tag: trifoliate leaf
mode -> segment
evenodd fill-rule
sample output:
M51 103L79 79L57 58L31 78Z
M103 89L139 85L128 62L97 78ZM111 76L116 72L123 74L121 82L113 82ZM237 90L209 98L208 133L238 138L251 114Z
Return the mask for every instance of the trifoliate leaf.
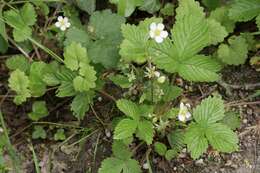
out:
M78 7L83 10L89 14L91 14L95 11L96 7L96 0L76 0L77 4Z
M184 139L186 144L187 144L188 151L191 152L191 157L194 159L196 159L203 154L207 150L208 146L208 142L206 138L204 133L204 129L200 127L200 125L199 124L191 123L187 129L187 131L185 134L185 139Z
M64 45L67 46L68 46L74 42L79 43L84 47L88 47L91 42L90 38L88 34L85 30L74 27L70 27L72 28L69 28L66 34L66 40L64 41Z
M123 99L121 99L117 101L116 104L120 111L121 111L126 115L133 118L133 119L138 120L140 116L140 114L139 110L138 105L135 105L137 104L129 100Z
M135 132L138 124L135 120L128 119L124 119L120 121L116 127L114 133L114 139L124 139L132 136Z
M154 135L154 132L153 125L150 121L146 120L143 120L138 123L137 137L140 138L140 139L145 141L148 145L152 144L153 139Z
M94 96L94 92L92 91L88 91L90 92L85 92L77 94L74 98L70 106L71 106L71 110L72 110L75 117L81 120L83 119L86 113L89 109L89 104L91 104Z
M30 64L28 58L24 57L26 56L20 55L16 55L14 56L13 56L7 59L5 63L9 70L14 70L19 69L21 71L26 72L24 73L28 74L30 68Z
M225 117L221 120L221 123L224 124L233 130L234 130L240 127L241 123L241 119L239 113L235 112L230 112L232 111L225 113Z
M11 90L15 91L17 95L15 96L14 101L17 105L19 105L26 101L27 98L31 97L31 94L29 88L29 80L28 76L25 75L25 73L18 69L11 73L9 80L8 78L9 86L11 89Z
M45 117L49 114L48 110L46 106L46 102L44 101L35 101L33 104L32 108L32 112L28 114L29 118L34 121L38 121L40 119Z
M233 20L229 18L228 13L229 7L225 6L224 7L220 7L216 9L210 13L210 17L208 18L213 19L214 19L218 22L223 26L225 27L227 32L229 33L233 32L233 31L235 27L235 21L233 21Z
M44 71L46 64L43 62L35 62L31 64L30 71L29 79L30 81L29 85L31 92L32 96L37 97L39 97L45 94L46 90L46 85L44 81L43 82L43 77L42 77L45 72Z
M73 83L74 89L77 91L83 92L84 91L88 91L92 88L95 88L96 86L95 81L97 80L96 73L96 72L93 67L87 64L81 64L80 67L81 65L79 72L80 76L76 76L78 77L74 78Z
M219 150L217 151L227 152L229 153L237 150L238 148L238 138L234 132L231 129L224 125L220 123L216 123L208 126L206 132L207 139L208 139L210 144L212 145L214 149Z
M118 75L109 76L109 79L115 83L115 84L120 86L122 88L129 88L132 84L133 83L129 82L128 77L121 75L118 74Z
M120 29L121 25L126 22L125 21L124 17L118 15L113 13L109 10L106 10L102 11L97 11L92 14L90 18L89 27L96 38L96 40L93 45L92 43L90 46L88 50L89 50L89 55L91 59L94 63L100 63L107 68L115 67L117 64L120 57L118 53L118 47L122 40L122 35L120 31Z
M133 61L138 63L142 63L146 61L149 57L148 51L149 41L149 27L152 22L159 23L163 22L161 18L151 18L139 23L139 26L133 25L128 24L122 25L122 31L124 38L123 42L120 46L120 52L119 52L123 59L127 61Z
M152 14L156 12L160 9L161 5L159 0L144 0L144 3L138 8L143 11L147 11L147 12Z
M64 62L67 68L72 69L70 70L75 71L79 69L80 65L80 63L83 63L88 64L89 62L89 60L87 56L87 52L86 49L81 46L80 43L72 42L70 45L65 48L64 57Z
M204 124L211 124L216 122L220 120L225 116L224 111L224 103L222 99L215 96L213 97L209 97L203 100L200 105L199 105L195 108L193 112L193 116L197 123Z
M41 138L42 139L46 139L47 136L46 132L42 126L36 126L35 125L34 130L32 134L32 138L34 139L38 139Z
M65 140L66 138L64 131L64 129L58 129L54 135L54 140L57 141L61 140Z
M155 153L156 151L159 155L164 156L166 153L167 149L166 145L160 142L156 142L154 145Z
M132 155L132 153L133 152L129 151L128 146L121 141L119 140L114 140L113 143L112 147L113 155L117 158L121 158L119 159L125 160L130 159Z
M229 38L228 41L229 44L221 44L217 52L218 54L218 58L222 60L221 61L229 65L237 65L244 64L247 58L248 49L248 45L245 39L241 36L233 36Z
M243 22L248 21L252 19L258 15L259 15L260 11L260 0L235 0L233 4L232 3L231 8L229 11L229 17L234 20L236 21Z

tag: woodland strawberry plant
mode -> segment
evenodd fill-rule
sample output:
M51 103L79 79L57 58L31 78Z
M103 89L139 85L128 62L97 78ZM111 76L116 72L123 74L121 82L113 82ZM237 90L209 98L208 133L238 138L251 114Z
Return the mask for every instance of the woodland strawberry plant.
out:
M247 61L249 53L257 49L257 41L254 37L260 31L239 33L234 32L237 22L254 21L260 30L260 0L235 0L229 4L222 4L219 0L210 1L182 0L161 4L159 0L112 0L108 1L116 7L112 9L96 10L96 0L86 1L80 0L71 2L54 0L44 1L9 1L1 0L0 5L0 52L8 57L4 62L9 71L8 84L9 89L13 96L13 103L20 107L31 102L31 111L27 112L28 118L35 123L32 129L32 140L46 140L50 135L45 126L36 123L43 119L47 120L53 110L49 110L51 103L47 102L46 95L63 100L69 99L69 108L72 114L79 123L83 121L98 100L100 93L104 93L104 89L108 85L121 89L121 94L114 99L109 90L107 94L113 102L116 113L113 120L102 124L104 129L112 127L112 136L113 140L111 156L103 160L99 169L98 173L136 173L143 172L142 168L147 169L152 173L152 166L149 159L150 153L163 157L169 161L177 157L185 147L193 160L198 159L210 148L218 152L229 153L239 150L239 140L235 131L239 126L239 116L226 109L223 97L218 92L208 96L199 102L193 104L185 95L190 91L175 82L177 78L192 83L216 83L222 80L221 69L230 65L237 66L243 64ZM136 159L133 144L145 145L146 153L145 164ZM55 141L66 141L66 131L62 127L56 129L51 138ZM129 20L136 10L145 11L152 16L136 20ZM5 170L2 154L6 144L0 142L0 169ZM14 47L18 48L19 54L9 56L8 52ZM82 17L78 9L88 15ZM86 133L85 128L78 133ZM45 44L52 43L55 48ZM0 125L0 139L2 134ZM33 51L35 56L30 56ZM101 122L100 117L95 117ZM45 25L41 24L46 20Z

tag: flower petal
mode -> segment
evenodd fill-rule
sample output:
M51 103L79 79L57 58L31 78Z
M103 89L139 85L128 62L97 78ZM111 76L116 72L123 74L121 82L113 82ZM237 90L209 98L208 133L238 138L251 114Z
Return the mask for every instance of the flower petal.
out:
M155 24L154 22L150 24L150 30L154 31L154 29L155 31L157 27L156 22Z
M62 21L63 19L63 17L62 16L58 16L57 20L58 18L58 21Z
M155 37L155 34L153 30L152 29L149 33L150 37L153 38Z
M164 25L162 23L158 23L160 24L157 24L157 29L162 31L164 29Z
M160 76L160 72L156 71L155 70L154 75L159 78Z
M190 120L191 118L191 113L189 112L187 112L185 116L186 118L186 119Z
M65 31L66 30L66 26L64 25L63 25L59 28L63 31Z
M60 22L56 22L55 25L55 26L59 28L61 25L61 23Z
M184 103L182 101L180 104L180 110L186 109L185 108Z
M157 80L159 83L164 83L166 79L166 77L164 76L159 77Z
M186 117L184 115L180 114L178 116L179 121L185 122L186 121Z
M163 42L163 38L159 36L157 36L156 35L155 40L157 43L162 43Z
M162 38L166 38L168 36L168 32L166 31L161 31L160 35Z
M66 17L63 18L64 23L67 23L68 22L68 18Z
M72 24L68 22L65 24L68 29L71 25Z

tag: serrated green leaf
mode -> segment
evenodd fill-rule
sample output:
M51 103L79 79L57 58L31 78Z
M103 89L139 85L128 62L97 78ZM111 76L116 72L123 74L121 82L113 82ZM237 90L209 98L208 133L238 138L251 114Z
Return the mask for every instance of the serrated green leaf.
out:
M167 149L166 145L160 142L156 142L154 145L155 153L156 151L159 155L164 156L166 154L167 150Z
M180 87L169 85L171 84L165 83L163 84L165 85L162 85L163 92L164 94L162 98L163 101L166 102L173 100L180 96L182 92L182 89Z
M124 160L130 159L132 155L131 151L129 151L128 147L123 142L118 140L114 140L113 143L112 147L113 155L117 158Z
M124 17L118 15L113 13L109 10L106 10L102 11L97 11L92 14L90 18L89 27L91 30L92 34L96 36L96 41L92 44L89 47L89 53L91 60L95 63L101 63L104 67L108 68L115 67L117 64L119 59L118 48L122 40L122 35L120 31L120 29L121 25L126 22L125 21Z
M210 17L209 17L210 19L214 19L220 23L221 25L225 27L227 32L229 33L233 32L233 31L235 27L235 21L232 20L228 17L228 13L229 7L225 6L224 7L220 7L216 9L210 13Z
M230 112L232 111L225 113L225 117L221 120L221 123L227 126L233 130L234 130L240 127L241 123L240 114L236 112Z
M126 162L125 163L125 164L123 168L123 173L141 173L141 169L139 164L136 160L130 159Z
M204 129L199 126L198 124L193 123L189 125L185 134L185 138L184 140L187 145L188 151L191 152L191 157L194 159L196 159L203 154L207 150L208 146L208 142L206 138L204 133Z
M174 8L175 8L174 4L173 4L169 2L170 3L166 3L162 9L161 8L160 13L166 16L173 16L174 14Z
M124 119L120 121L116 127L114 133L114 139L124 139L132 136L135 132L138 124L135 120L128 119Z
M184 147L185 146L184 139L184 132L181 130L175 130L173 131L167 135L167 138L170 145L173 150L174 148L176 153L177 151L177 153L181 151Z
M89 59L88 58L86 49L82 47L80 43L72 42L70 45L65 48L64 57L64 62L67 68L72 69L70 70L75 71L79 69L80 67L80 63L88 64L89 63Z
M114 75L112 76L113 75L109 76L109 79L115 83L115 84L120 86L122 88L128 88L132 85L130 81L129 83L128 77L121 75Z
M109 158L108 158L102 161L101 167L99 168L98 173L121 173L124 166L124 161L121 160L116 158L111 157Z
M88 47L91 42L90 38L88 34L85 30L74 27L70 27L72 28L69 28L66 34L66 40L64 41L64 45L67 46L73 43L73 42L80 43L84 48Z
M210 144L212 145L214 149L219 150L217 151L227 152L229 153L237 150L238 148L238 138L236 135L231 129L224 125L220 123L214 123L216 124L212 124L208 127L207 128L206 133L207 139L208 139Z
M219 43L219 42L223 42L225 37L229 36L228 35L227 31L226 31L225 27L224 27L218 22L214 19L208 19L209 36L209 44L215 45Z
M252 19L257 16L260 12L260 0L235 0L233 4L232 3L231 8L229 11L229 17L234 20L236 21L243 22L248 21Z
M121 99L117 101L116 104L120 111L121 111L126 115L136 120L138 120L140 116L140 114L139 110L138 105L133 102L129 100L123 99Z
M31 26L35 24L37 15L36 14L35 10L32 4L30 3L25 3L23 7L22 6L21 11L20 13L23 20L26 25Z
M14 70L18 69L26 73L28 73L30 68L30 64L28 58L24 57L26 56L20 55L16 55L14 56L13 56L7 59L5 63L6 63L7 68L10 70Z
M65 134L64 129L58 129L54 135L54 140L57 141L61 140L65 140L66 138Z
M146 61L149 57L148 51L149 41L148 42L149 36L149 26L152 22L161 23L163 19L159 18L150 18L140 22L139 26L133 25L128 24L122 25L122 31L124 38L123 42L120 46L120 52L119 52L123 59L127 61L133 61L138 63L142 63Z
M41 138L42 139L46 139L47 136L46 132L42 126L36 126L35 125L34 130L32 134L32 138L34 139L38 139Z
M178 155L178 152L174 149L169 149L171 150L167 150L165 154L165 158L169 161L171 160Z
M58 70L59 71L60 70L60 66L57 61L52 61L51 63L47 64L46 65L44 69L45 72L43 76L43 81L49 86L55 86L61 83L60 82L60 81L56 75Z
M76 0L77 4L78 7L83 10L89 14L91 14L95 11L96 7L96 0Z
M32 108L32 112L28 114L29 118L34 121L38 121L40 119L45 117L49 114L48 110L46 106L46 102L44 101L35 101L33 104Z
M24 72L23 72L18 69L11 73L9 80L8 78L9 85L8 85L11 89L11 90L15 91L17 95L15 96L14 101L17 105L19 105L26 101L27 98L31 97L31 94L29 88L29 80L28 76L26 76Z
M223 119L224 115L225 117L224 110L224 103L222 99L215 96L213 97L209 97L203 100L200 105L199 105L194 109L193 113L194 119L195 119L197 123L204 124L204 125L211 124Z
M89 104L91 104L93 100L94 94L94 92L92 91L88 91L90 92L85 92L77 94L74 98L70 106L71 106L71 110L72 110L75 117L81 120L83 119L86 113L89 109Z
M221 44L218 49L217 54L218 52L218 58L222 60L221 61L229 65L237 65L244 64L247 58L248 50L248 45L245 39L241 36L233 36L229 38L228 41L229 44Z
M144 3L138 8L143 11L147 11L147 12L152 14L156 12L160 9L161 5L160 1L158 0L144 0Z
M145 141L148 145L152 144L153 139L154 135L154 132L153 125L150 121L146 120L143 120L138 123L137 137L140 138L140 139Z
M31 92L32 96L37 97L39 97L45 94L46 90L46 86L45 82L44 82L42 77L44 73L44 68L45 70L46 64L43 62L33 62L30 67L30 71L29 80L30 80L29 85Z

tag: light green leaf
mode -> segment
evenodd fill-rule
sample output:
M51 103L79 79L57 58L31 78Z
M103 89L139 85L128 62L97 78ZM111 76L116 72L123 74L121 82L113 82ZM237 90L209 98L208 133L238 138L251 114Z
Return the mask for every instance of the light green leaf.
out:
M109 76L109 79L115 83L115 84L120 86L122 88L128 88L132 85L130 81L129 83L128 77L118 74L119 75L113 75Z
M180 130L175 130L173 131L167 135L167 138L170 145L172 149L176 150L174 151L178 153L179 152L183 149L185 145L184 140L184 131Z
M167 102L175 99L181 95L182 91L183 90L179 87L170 85L170 84L165 82L163 86L162 87L164 95L163 94L162 100L165 102Z
M169 149L171 150L167 150L165 154L165 158L169 161L171 160L178 155L178 152L174 149Z
M229 38L228 41L229 44L221 44L218 49L217 54L218 52L218 58L222 60L221 61L229 65L237 65L244 64L247 58L248 50L248 45L245 39L241 36L233 36Z
M229 36L228 35L227 31L226 31L225 27L224 27L218 22L214 19L208 19L209 35L209 45L215 45L219 43L219 42L223 42L225 37Z
M25 3L23 7L21 9L21 16L23 20L26 25L31 26L35 24L37 19L35 18L37 17L36 12L32 4L30 3Z
M238 138L236 135L231 129L224 125L220 123L214 123L216 124L212 124L208 127L207 128L206 133L207 139L208 139L210 144L212 145L214 149L219 150L217 151L227 152L229 153L237 150L238 148Z
M258 15L259 15L260 11L260 0L235 0L233 4L232 3L231 8L229 11L229 17L234 20L236 21L243 22L248 21L252 19Z
M158 0L144 0L144 3L138 8L143 11L147 11L147 12L152 14L158 11L159 11L159 10L161 6L160 1Z
M9 70L14 70L18 69L26 73L28 73L30 68L30 64L28 58L24 57L26 56L20 55L16 55L14 56L13 56L7 59L5 63Z
M239 113L230 111L230 112L225 113L225 117L221 120L221 123L227 126L233 130L234 130L240 127L241 123L240 113L239 115Z
M80 63L83 63L87 64L89 63L89 59L88 58L86 49L81 46L80 43L73 42L68 46L65 48L64 57L64 62L66 66L67 67L73 71L75 71L79 69L80 65Z
M125 162L125 164L123 168L123 173L140 173L142 172L139 164L136 160L130 159L129 160Z
M113 155L117 158L124 160L130 159L132 155L132 154L131 150L130 152L128 146L121 141L117 140L114 140L113 143L112 147Z
M196 159L203 154L207 150L208 146L208 142L205 136L204 131L206 129L201 128L198 124L192 123L191 123L187 129L187 131L185 134L185 139L184 139L186 144L187 144L188 151L191 152L191 157L194 159Z
M159 155L164 156L166 153L167 149L166 145L160 142L156 142L154 145L155 153L156 151Z
M30 79L29 85L31 92L32 96L37 97L39 97L45 94L46 90L46 85L44 81L43 82L43 77L42 77L45 72L44 71L46 64L43 62L33 62L31 65L30 70L29 81Z
M121 111L126 115L133 118L133 119L138 120L140 116L140 114L139 110L138 105L133 102L129 100L123 99L121 99L117 101L116 104L120 111Z
M124 161L121 160L116 158L111 157L109 158L108 158L102 161L101 167L99 168L98 173L121 173L124 166Z
M202 3L211 10L212 10L220 6L221 4L221 0L202 0Z
M26 101L27 98L31 97L31 94L29 89L29 80L28 76L26 76L24 72L23 72L18 69L11 73L9 80L8 78L9 85L8 85L11 89L11 90L15 91L17 95L15 96L14 101L17 105L19 105Z
M74 98L70 106L71 106L71 110L72 110L75 117L81 120L83 119L86 113L89 109L89 104L91 104L93 100L94 94L94 92L92 91L88 91L90 92L85 92L77 94Z
M54 140L57 141L61 140L65 140L66 138L64 131L64 129L58 129L54 135Z
M224 103L222 99L215 96L213 97L209 97L203 100L200 105L199 105L194 109L193 113L194 119L195 119L197 123L203 124L205 125L214 123L220 120L225 116L224 111Z
M170 3L166 3L162 9L161 8L160 13L166 16L173 16L174 14L174 8L175 8L174 4L173 4L169 2Z
M154 135L154 132L153 125L150 121L146 120L143 120L139 122L138 125L137 137L145 141L148 145L152 144L153 139Z
M228 13L229 7L225 6L221 7L220 7L211 12L210 15L209 19L214 19L218 22L223 26L225 27L227 32L229 33L233 32L233 31L235 27L235 21L234 21L228 17Z
M41 138L42 139L46 139L47 136L46 132L42 126L36 126L35 125L34 130L32 134L32 138L34 139L38 139Z
M192 81L206 81L210 82L215 81L219 79L219 75L215 72L218 72L221 68L220 64L215 60L209 57L201 55L197 55L185 61L179 66L179 70L178 71L181 77L182 77L187 80Z
M135 132L138 124L137 123L135 120L128 119L124 119L120 121L117 125L114 132L114 139L125 139L132 136Z
M29 118L34 121L38 121L40 119L45 117L49 114L48 110L46 106L46 102L44 101L35 101L33 104L32 108L32 112L28 114Z
M74 42L79 43L84 47L88 47L91 42L90 38L88 34L85 30L74 27L70 27L66 33L66 40L64 41L64 45L67 46L68 46Z
M89 14L91 14L95 11L96 7L96 0L76 0L78 7L83 10Z

